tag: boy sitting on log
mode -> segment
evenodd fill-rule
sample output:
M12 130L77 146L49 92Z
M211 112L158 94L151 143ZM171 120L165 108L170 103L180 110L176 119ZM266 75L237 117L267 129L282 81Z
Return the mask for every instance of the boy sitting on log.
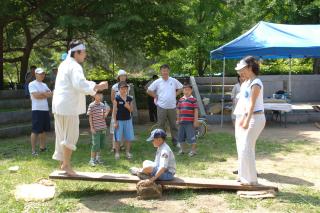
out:
M134 168L130 168L131 174L136 175L141 179L144 180L146 185L150 184L157 180L161 180L166 181L173 179L176 171L176 163L174 155L171 149L167 144L165 140L166 138L166 133L161 129L156 129L151 132L150 136L147 140L148 142L152 141L153 145L157 148L156 156L154 161L146 160L143 163L143 169Z

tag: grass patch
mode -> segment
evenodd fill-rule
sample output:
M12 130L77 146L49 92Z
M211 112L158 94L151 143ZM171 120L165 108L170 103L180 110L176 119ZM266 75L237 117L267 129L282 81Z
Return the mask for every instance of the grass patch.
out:
M62 212L75 211L79 202L84 198L127 189L127 184L85 182L77 181L56 181L57 187L57 193L53 200L42 203L15 201L12 191L17 184L35 182L41 178L47 178L50 173L57 168L57 162L51 159L54 148L54 137L48 137L48 152L42 153L36 158L31 156L29 137L21 137L1 140L0 153L0 212ZM170 200L182 200L190 208L197 205L195 201L198 195L203 193L221 197L228 203L229 209L249 211L262 207L271 211L304 212L320 212L320 192L311 187L305 186L283 188L276 199L259 200L241 199L235 193L227 192L198 191L190 189L178 190L171 189L164 192ZM230 165L235 166L236 152L234 136L226 133L210 133L198 141L198 155L191 158L186 155L176 156L177 164L177 171L180 176L235 179L235 176L225 169ZM90 150L90 135L86 133L80 135L77 151L73 155L72 162L76 170L81 171L127 173L129 168L133 166L140 167L143 160L147 159L154 160L155 149L151 144L144 142L148 135L147 131L136 131L137 140L133 145L132 152L134 156L131 161L126 160L123 152L119 161L115 161L113 156L108 149L104 150L103 157L105 165L94 167L88 165ZM279 153L284 156L293 152L304 152L308 155L316 154L316 146L305 141L292 141L285 143L273 141L262 140L257 143L257 155L271 157ZM122 203L107 210L113 212L149 212L151 209L139 207L134 203ZM16 165L20 166L20 170L16 173L9 173L6 168ZM108 144L110 148L110 140Z

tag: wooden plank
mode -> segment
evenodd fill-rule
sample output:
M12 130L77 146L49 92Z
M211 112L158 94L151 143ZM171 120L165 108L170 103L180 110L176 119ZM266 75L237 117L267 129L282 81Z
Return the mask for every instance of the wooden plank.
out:
M269 190L273 190L278 191L278 188L273 186L259 185L252 186L240 185L240 183L233 180L227 180L196 178L180 177L176 177L170 181L157 181L158 184L170 186L184 186L206 188L212 189L233 190L246 190L250 191ZM49 175L49 179L73 180L92 181L109 182L130 183L137 183L141 180L136 176L128 174L101 173L93 172L77 172L77 176L69 176L64 173L60 171L55 171Z

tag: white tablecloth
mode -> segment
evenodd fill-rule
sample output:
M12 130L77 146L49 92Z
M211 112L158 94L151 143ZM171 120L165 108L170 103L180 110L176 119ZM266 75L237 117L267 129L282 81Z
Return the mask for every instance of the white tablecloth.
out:
M280 111L289 112L292 110L292 105L288 103L264 103L264 109L267 110L276 110Z

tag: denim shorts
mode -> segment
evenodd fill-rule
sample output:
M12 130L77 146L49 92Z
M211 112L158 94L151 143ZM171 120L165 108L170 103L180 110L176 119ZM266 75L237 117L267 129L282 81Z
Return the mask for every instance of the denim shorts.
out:
M116 142L120 142L123 138L126 141L133 141L134 139L134 132L133 128L132 119L128 120L117 120L118 124L118 128L114 130L114 138Z
M193 123L189 123L185 124L179 124L178 135L178 142L180 143L184 143L186 141L190 144L195 144L196 142L196 138L195 129L193 125Z
M166 171L156 180L160 180L167 181L172 180L174 178L174 174L170 173L172 172ZM151 175L151 176L155 176L159 168L158 167L154 167L152 172Z

